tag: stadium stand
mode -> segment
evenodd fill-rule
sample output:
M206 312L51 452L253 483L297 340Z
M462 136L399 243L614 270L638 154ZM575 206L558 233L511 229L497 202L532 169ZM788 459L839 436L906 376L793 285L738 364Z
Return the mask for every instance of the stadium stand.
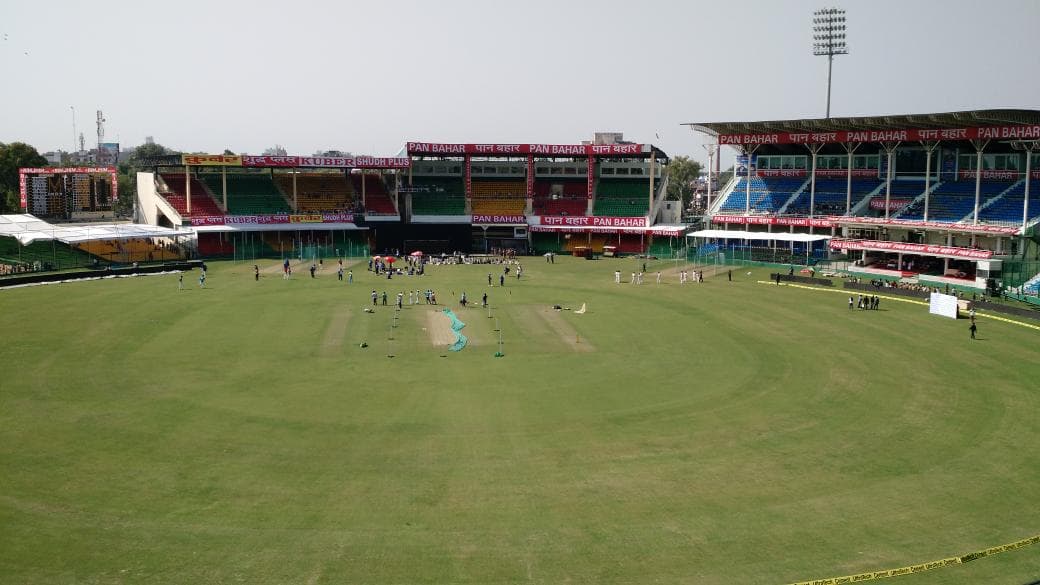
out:
M979 216L981 221L1009 224L1020 224L1022 219L1025 185L1024 179L1015 184L1001 197L988 206L981 209ZM1031 189L1029 204L1029 221L1037 221L1040 217L1040 189Z
M465 213L465 189L463 181L460 177L413 177L412 214L429 215L461 215Z
M181 216L210 216L223 215L223 211L211 197L204 183L195 178L191 178L192 205L191 214L187 213L186 181L183 174L162 174L161 178L168 188L170 192L161 194Z
M300 174L296 175L297 206L299 211L345 211L353 208L354 193L351 184L341 172L316 174ZM286 174L276 174L275 181L288 200L292 200L293 186L293 176Z
M599 216L637 217L647 215L649 208L649 186L648 182L619 179L600 179L596 191L593 214Z
M58 269L87 266L93 262L95 257L82 250L77 249L58 241L37 241L22 247L15 238L7 237L0 237L0 265L4 266L2 273L13 273L36 270Z
M563 216L582 216L586 214L588 201L587 196L587 180L573 180L571 181L536 181L533 202L533 210L536 215Z
M808 184L803 190L788 206L785 212L792 215L808 215L810 199L814 199L815 207L815 214L845 214L848 185L847 179L821 178L816 179L815 198L813 198ZM852 182L851 207L855 208L866 196L878 188L882 181L874 179L855 178Z
M933 191L929 198L929 221L957 222L973 213L975 198L975 182L970 180L943 182ZM991 198L1005 191L1012 184L1008 182L1000 182L982 181L980 188L980 204ZM897 216L901 219L923 219L924 205L923 200L914 203ZM895 183L893 183L893 194L895 191Z
M359 198L361 193L365 194L364 203L366 213L377 215L398 215L398 211L387 190L382 178L377 175L355 173L350 175L353 187Z
M100 240L81 243L73 247L111 262L121 262L125 263L161 260L176 260L184 258L179 246L166 246L155 243L147 239L135 238L126 240Z
M523 214L526 208L526 185L525 181L507 180L496 181L490 180L472 182L472 210L474 214L501 215L512 215Z
M227 184L227 193L228 213L234 215L246 215L287 213L291 211L289 204L277 187L269 174L265 172L252 174L229 173L226 178ZM220 197L222 192L222 179L219 173L205 173L200 175L215 197Z

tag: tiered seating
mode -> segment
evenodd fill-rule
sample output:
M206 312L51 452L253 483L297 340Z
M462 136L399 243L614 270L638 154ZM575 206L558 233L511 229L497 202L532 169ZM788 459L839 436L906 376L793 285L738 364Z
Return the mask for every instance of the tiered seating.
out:
M351 184L342 173L325 173L321 174L296 174L296 183L297 203L299 211L336 211L352 209L354 196ZM288 198L292 199L293 185L293 175L277 174L275 181Z
M526 204L526 200L522 199L474 198L472 201L472 210L473 214L488 215L520 215L525 212Z
M1024 199L1025 182L1019 182L1002 197L990 206L980 210L979 221L1016 224L1021 223ZM1028 211L1030 221L1040 218L1040 189L1032 187L1030 195Z
M105 240L86 242L76 245L75 247L91 254L112 262L144 262L158 260L170 260L179 259L183 256L179 248L175 246L166 247L158 245L147 239L136 238L127 240Z
M588 201L587 196L587 180L573 180L571 181L539 181L535 183L535 192L533 200L533 210L536 215L561 215L582 216L586 214Z
M472 182L472 210L474 214L501 215L516 215L523 214L526 208L526 196L527 190L525 181L508 180L494 181L485 180Z
M192 207L190 216L207 216L223 215L222 211L208 193L203 183L197 179L191 178ZM162 179L171 191L162 195L181 216L189 216L187 212L186 184L184 174L162 174Z
M971 180L964 181L950 181L941 183L931 195L929 203L929 220L953 222L959 221L973 212L975 200L975 182ZM980 187L980 205L988 199L999 194L1009 187L1011 183L983 181ZM907 208L908 209L898 216L902 219L923 219L924 202L923 200Z
M815 196L811 197L810 189L808 185L787 208L786 213L794 215L809 215L810 198L814 200L815 206L814 214L845 214L848 185L847 179L818 177L815 186ZM854 179L852 183L851 206L855 207L866 196L877 188L882 182L876 179Z
M594 215L601 216L635 217L648 215L649 207L649 183L644 181L617 179L601 179L598 184L593 211Z
M366 213L376 215L398 215L398 210L389 195L381 177L377 175L356 173L351 175L351 181L355 192L359 194L364 193L365 197L364 204Z
M233 243L227 241L223 241L220 233L201 233L198 238L198 253L202 256L206 257L223 256L229 256L233 254L235 249Z
M413 177L412 187L417 190L412 193L412 213L423 215L461 215L465 213L465 186L461 177Z
M251 174L228 174L226 178L227 184L227 193L228 213L236 215L274 214L291 212L290 206L267 172ZM207 173L200 176L209 187L215 197L222 193L222 179L220 174L214 173Z
M37 241L25 246L20 246L18 241L11 237L0 237L0 263L8 268L1 269L6 273L29 270L62 269L89 266L93 264L94 257L85 252L58 241Z

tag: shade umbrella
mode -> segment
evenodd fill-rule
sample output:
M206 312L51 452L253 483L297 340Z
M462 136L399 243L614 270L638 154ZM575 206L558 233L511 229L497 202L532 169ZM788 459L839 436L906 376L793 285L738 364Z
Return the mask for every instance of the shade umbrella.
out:
M373 260L375 261L382 260L382 256L376 255L377 256L373 256L372 259Z
M392 265L396 260L396 258L392 256L387 256L386 258L386 262Z
M414 257L418 257L423 256L423 252L418 250L411 252L410 256Z

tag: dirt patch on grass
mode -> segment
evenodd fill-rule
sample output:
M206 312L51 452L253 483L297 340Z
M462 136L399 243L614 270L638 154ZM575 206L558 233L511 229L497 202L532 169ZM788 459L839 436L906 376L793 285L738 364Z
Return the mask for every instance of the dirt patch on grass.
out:
M545 321L553 332L559 337L562 342L573 350L579 352L590 352L595 350L594 346L586 339L578 334L576 330L566 319L562 311L558 311L550 309L546 309L538 313Z
M342 348L348 324L350 320L351 314L350 310L346 308L340 308L334 312L327 326L320 348L320 353L324 356L329 356L334 354Z
M545 334L546 329L553 335L566 347L577 352L588 352L595 351L595 347L584 336L580 336L576 330L567 320L568 316L562 311L556 311L548 307L526 306L514 308L518 324L527 336L536 339Z
M456 339L453 331L451 328L451 320L441 311L432 309L427 311L426 322L426 328L428 336L432 345L439 348L443 348L454 343Z

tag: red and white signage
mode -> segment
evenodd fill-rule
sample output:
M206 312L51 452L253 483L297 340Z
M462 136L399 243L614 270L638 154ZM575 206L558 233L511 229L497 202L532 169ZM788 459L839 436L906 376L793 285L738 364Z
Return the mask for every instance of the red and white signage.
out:
M651 151L649 145L635 144L587 145L513 144L447 144L441 143L407 142L407 152L411 155L432 155L455 156L471 155L484 156L522 156L526 155L545 156L617 156L636 155Z
M910 204L914 200L905 198L890 198L888 204L888 210L898 210ZM872 197L869 203L870 209L880 210L884 210L886 206L886 202L884 197Z
M829 218L824 219L801 217L750 216L722 215L716 215L712 217L712 222L724 224L773 225L803 227L822 227L827 228L832 227L836 224Z
M648 217L609 217L587 216L535 216L533 225L552 226L593 227L648 227Z
M509 225L517 224L522 225L527 225L527 220L525 215L476 215L472 215L471 222L474 224L486 224Z
M971 259L987 259L992 258L994 252L987 250L937 245L871 240L854 240L833 238L829 242L829 247L833 250L860 250L894 252Z
M1020 231L1020 227L979 224L972 224L950 223L918 220L877 218L873 217L855 217L833 216L828 218L835 224L842 225L855 225L892 226L897 227L933 229L952 232L1004 235L1017 235Z
M402 169L409 168L411 164L411 159L407 157L312 157L290 156L257 156L245 155L241 157L243 167L270 167L283 168L302 167L325 168L360 168L383 169Z
M19 177L19 189L20 207L22 210L26 210L28 205L27 188L27 183L26 174L20 168Z
M283 214L261 215L234 215L212 216L191 217L190 221L192 226L235 225L262 225L285 224L318 223L353 223L354 217L352 213L321 213L319 214Z
M874 143L896 141L923 141L989 139L1003 140L1024 139L1040 139L1040 125L1017 125L1013 126L982 127L947 129L914 129L867 131L847 131L815 133L722 134L718 136L719 144L726 145L788 144L806 144L860 142Z

